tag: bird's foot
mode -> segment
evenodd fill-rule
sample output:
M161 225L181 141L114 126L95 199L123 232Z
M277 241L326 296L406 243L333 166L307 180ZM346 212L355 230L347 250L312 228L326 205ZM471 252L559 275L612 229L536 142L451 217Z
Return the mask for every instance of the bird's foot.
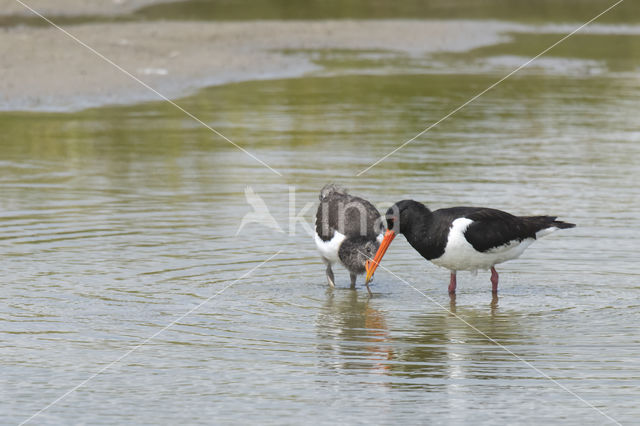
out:
M326 274L328 283L331 288L335 288L335 284L334 275L330 264L327 265Z
M335 284L333 280L328 277L327 281L330 287L333 288L335 287Z

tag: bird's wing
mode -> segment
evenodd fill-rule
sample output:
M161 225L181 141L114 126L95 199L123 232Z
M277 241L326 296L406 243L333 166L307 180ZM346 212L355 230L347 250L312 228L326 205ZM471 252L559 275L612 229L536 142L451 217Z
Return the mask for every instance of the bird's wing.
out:
M499 247L514 241L521 241L527 238L535 238L535 231L526 221L521 218L500 210L485 208L480 208L463 216L473 221L466 230L464 235L467 241L477 250L482 252Z
M365 200L358 197L354 197L347 194L334 194L333 196L323 199L318 207L316 218L316 233L325 241L331 239L336 231L341 233L348 237L363 236L374 238L379 234L385 231L379 211L372 204Z
M328 200L324 200L319 203L316 215L316 233L323 241L327 241L331 239L334 235L335 228L332 225L333 222L331 216L332 205Z
M379 234L384 232L384 226L382 218L378 210L368 201L358 197L351 197L346 207L344 229L345 235L352 236L365 236L371 238L375 238Z

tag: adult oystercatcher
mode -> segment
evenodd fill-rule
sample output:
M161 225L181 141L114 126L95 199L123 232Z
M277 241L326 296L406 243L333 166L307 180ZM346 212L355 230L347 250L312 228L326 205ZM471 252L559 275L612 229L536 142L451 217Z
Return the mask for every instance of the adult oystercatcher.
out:
M464 271L491 270L492 292L497 293L499 277L494 265L519 257L529 245L539 238L559 229L574 228L575 224L559 221L553 216L515 216L509 213L491 208L459 207L440 209L432 212L424 205L413 200L404 200L394 204L386 213L388 229L374 259L367 269L366 282L368 283L382 258L397 233L403 234L412 247L428 260L451 271L449 289L449 293L454 294L456 289L456 271Z
M333 263L340 263L350 272L351 288L355 288L357 275L365 273L372 257L377 251L384 236L385 229L382 217L376 208L369 201L350 195L341 185L329 184L323 187L319 195L320 202L316 216L316 226L315 241L323 261L326 265L326 273L328 282L331 287L335 287L335 282L332 267ZM367 290L372 294L366 281Z

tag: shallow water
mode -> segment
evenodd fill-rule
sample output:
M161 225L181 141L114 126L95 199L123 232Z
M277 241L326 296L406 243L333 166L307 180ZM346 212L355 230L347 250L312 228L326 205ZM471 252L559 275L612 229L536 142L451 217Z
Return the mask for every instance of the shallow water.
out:
M309 0L304 2L285 0L183 0L171 1L161 0L155 4L146 6L127 14L116 12L120 9L113 7L114 14L81 14L71 8L50 4L40 11L60 25L100 22L187 20L199 21L294 20L343 19L457 19L514 21L532 23L584 23L617 2L609 0L569 0L560 2L553 0L484 0L480 2L473 0L444 1L440 0L405 0L401 2L391 2L360 0ZM638 23L640 19L640 3L625 1L599 18L598 22L619 24L624 23ZM25 8L24 13L7 15L0 11L0 28L20 25L35 26L47 26L46 22L30 13ZM31 4L37 11L41 4Z
M374 19L378 18L433 19L496 19L514 21L539 22L584 22L616 2L607 0L584 0L560 2L552 0L484 0L480 2L472 0L443 1L437 0L405 0L401 2L392 2L357 0L311 0L304 2L281 0L237 0L232 2L223 0L187 0L183 1L164 2L142 8L134 14L137 18L152 19L230 20L263 19ZM638 22L638 4L629 2L622 8L614 9L603 17L604 22Z
M22 422L79 384L83 385L34 419L34 423L258 423L262 424L329 423L535 423L604 424L612 418L624 424L637 421L640 378L640 288L637 259L640 218L640 133L637 127L639 85L637 55L624 53L627 46L604 36L597 41L608 45L599 57L576 53L557 54L511 78L360 177L359 172L485 88L533 54L541 36L531 33L518 43L506 43L465 56L445 54L419 61L381 53L307 52L329 68L306 78L241 83L207 89L177 102L278 171L281 178L165 103L94 109L71 114L1 113L0 240L0 362L3 366L0 406L4 424ZM289 219L311 204L303 215L311 223L319 189L328 181L340 181L384 210L394 201L411 197L436 208L455 205L488 205L519 214L554 214L579 226L536 242L521 259L501 265L500 299L492 299L488 273L459 274L457 299L447 296L448 273L426 262L400 237L395 240L374 280L372 299L362 287L349 291L347 272L337 269L338 288L329 290L312 240L301 223ZM247 185L264 200L282 232L252 222L237 233L244 215L252 210L244 197ZM576 38L578 52L594 40Z

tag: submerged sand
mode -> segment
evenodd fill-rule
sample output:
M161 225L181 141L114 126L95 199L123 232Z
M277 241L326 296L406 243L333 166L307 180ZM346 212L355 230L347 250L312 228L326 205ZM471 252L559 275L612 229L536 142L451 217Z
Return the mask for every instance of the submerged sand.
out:
M330 21L193 22L107 23L75 25L64 27L75 37L168 97L173 98L186 95L201 87L235 81L298 76L319 68L310 61L309 55L290 53L295 50L318 49L352 49L357 50L380 49L420 56L442 51L462 51L499 42L504 32L514 29L515 24L462 21L410 21L402 20L356 21ZM0 46L0 110L75 110L99 105L157 100L158 96L58 29L51 27L14 27L1 29Z

